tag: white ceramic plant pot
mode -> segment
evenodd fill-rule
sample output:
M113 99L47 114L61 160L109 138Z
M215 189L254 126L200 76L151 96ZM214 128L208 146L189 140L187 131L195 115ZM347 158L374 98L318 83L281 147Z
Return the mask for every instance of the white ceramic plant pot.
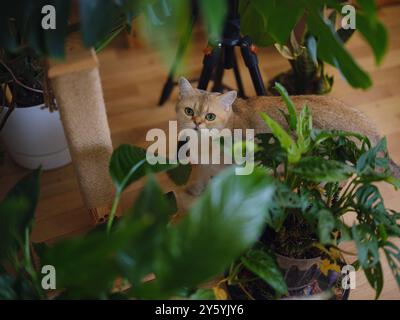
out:
M43 170L48 170L57 168L72 162L60 117L59 111L49 112L42 104L35 106L14 109L3 128L0 132L0 136L10 155L15 162L21 166L30 169L36 169L41 165ZM1 115L3 117L6 111L5 107Z

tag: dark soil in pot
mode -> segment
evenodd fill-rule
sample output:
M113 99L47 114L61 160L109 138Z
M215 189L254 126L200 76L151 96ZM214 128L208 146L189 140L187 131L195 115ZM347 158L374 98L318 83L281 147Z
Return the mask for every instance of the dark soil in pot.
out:
M14 88L12 87L15 86L15 102L17 107L19 108L23 108L35 106L40 105L44 103L44 100L43 93L35 92L33 91L14 84L15 83L10 83L9 86L11 91L13 92ZM1 90L0 92L0 103L3 107L4 106L3 101L5 101L3 92ZM38 90L42 90L41 86L37 84L36 84L31 87Z
M321 95L329 93L331 91L332 83L328 82L333 80L331 80L316 76L308 80L301 79L297 79L292 70L288 70L279 74L270 80L267 85L267 92L269 95L278 96L280 95L274 88L276 82L278 82L284 86L290 95L307 95L312 94Z

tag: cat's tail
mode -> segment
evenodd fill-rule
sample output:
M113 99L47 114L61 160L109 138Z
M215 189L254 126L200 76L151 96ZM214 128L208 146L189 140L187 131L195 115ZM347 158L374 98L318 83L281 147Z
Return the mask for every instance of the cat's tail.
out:
M400 166L397 164L390 158L389 161L389 166L392 173L393 177L398 178L400 178Z

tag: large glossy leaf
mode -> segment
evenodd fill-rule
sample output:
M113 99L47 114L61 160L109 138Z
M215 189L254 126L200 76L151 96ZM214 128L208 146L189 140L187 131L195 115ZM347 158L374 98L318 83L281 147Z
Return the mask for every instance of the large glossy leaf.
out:
M334 182L343 181L349 178L354 172L353 168L341 162L326 159L319 157L304 157L296 164L289 170L305 179L316 182Z
M377 18L376 13L376 9L374 1L357 1L362 4L363 12L357 12L356 18L357 24L357 30L361 33L372 49L374 54L376 63L379 64L382 60L387 50L388 46L388 35L386 30L384 26Z
M264 19L265 23L265 30L276 43L285 44L289 40L290 34L297 22L304 12L304 6L301 1L295 0L251 0L254 6ZM285 16L285 20L281 18Z
M115 25L115 23L122 14L122 9L117 5L115 1L89 0L81 0L79 3L79 10L82 32L83 42L87 47L93 46L107 36L112 30Z
M46 264L53 265L57 271L57 289L67 289L65 296L69 298L95 298L106 296L112 288L113 282L116 277L123 274L124 270L118 260L124 249L146 230L151 222L145 219L139 219L134 223L130 224L128 228L119 228L114 232L108 234L104 232L94 232L87 235L66 240L58 243L46 251L41 264ZM141 242L142 249L147 244Z
M264 17L251 0L246 6L242 5L242 9L240 12L241 22L241 30L243 34L251 36L252 41L257 45L265 47L273 44L274 41L266 29L267 23Z
M318 38L318 57L339 69L350 85L356 88L361 88L366 89L372 85L372 81L366 72L360 68L360 67L354 60L344 47L342 42L336 33L329 21L326 21L317 7L313 6L309 8L307 18L307 24L309 28L309 32Z
M209 35L214 38L220 36L223 30L223 25L225 18L227 10L227 1L203 0L198 3L200 7L202 14L203 19L207 26Z
M263 280L273 288L277 293L282 295L287 293L287 287L281 271L280 270L276 262L274 255L265 249L260 249L257 248L249 250L245 255L241 256L241 261L247 269L248 269Z
M189 212L186 218L175 227L169 229L168 236L163 247L160 252L161 256L156 269L157 283L152 285L152 291L146 291L147 296L155 293L155 287L164 291L173 291L183 286L192 287L223 271L227 265L248 247L257 240L263 228L266 213L274 188L270 180L261 168L256 168L253 174L236 176L234 168L229 168L213 179L209 187L205 190L204 194Z
M9 254L15 253L17 248L17 244L21 245L23 241L23 236L26 228L30 228L32 223L39 196L39 183L40 169L38 169L28 174L15 185L7 194L0 204L0 261Z
M132 225L145 221L146 225L146 229L127 242L126 249L117 258L118 262L124 273L132 283L136 284L148 273L152 272L153 265L157 263L157 253L158 248L162 247L166 236L166 228L171 214L175 212L175 208L171 206L171 203L158 185L154 177L150 176L133 207L128 214L126 221L122 222L121 228L131 228Z
M120 194L123 190L133 182L144 176L146 173L164 171L175 167L175 165L164 163L166 164L158 163L153 165L148 162L146 158L146 150L141 148L129 145L120 145L113 153L110 161L110 165L109 169L111 177L117 189Z

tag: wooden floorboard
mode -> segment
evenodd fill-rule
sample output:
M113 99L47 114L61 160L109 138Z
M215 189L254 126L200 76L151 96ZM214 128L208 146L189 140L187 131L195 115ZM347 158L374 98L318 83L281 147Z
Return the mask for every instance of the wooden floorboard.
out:
M157 104L162 86L166 78L168 69L161 61L158 54L149 48L120 48L123 39L119 39L115 45L106 49L99 55L101 78L114 147L122 143L145 145L145 134L149 128L167 128L167 121L174 118L174 104L177 94L175 89L170 100L161 109ZM357 60L371 75L374 85L371 89L364 91L351 88L333 67L327 71L335 76L335 83L332 95L341 99L365 112L376 122L383 135L387 136L389 149L394 159L400 163L400 91L399 87L400 75L400 4L381 9L380 15L389 31L390 39L389 51L382 64L377 68L370 50L358 34L348 42L348 47ZM34 241L53 241L85 232L91 227L91 220L84 207L72 165L42 173L40 201L38 207L33 234ZM273 48L260 49L259 58L262 73L266 81L289 67L288 62L277 54ZM190 49L184 74L190 77L198 76L202 65L202 49L207 42L197 33ZM14 164L7 156L4 163L0 168L0 193L1 197L21 177L27 172ZM400 292L386 264L384 268L386 282L381 298L388 299L400 299ZM351 299L370 299L374 297L373 293L362 274L358 272L357 287L351 294ZM382 190L388 206L400 211L400 194L383 185ZM123 206L128 208L141 186L140 183L131 187L123 200ZM249 76L241 61L240 66L248 95L254 94ZM223 82L234 87L234 81L231 72L227 72ZM164 188L169 190L167 179L161 178Z

